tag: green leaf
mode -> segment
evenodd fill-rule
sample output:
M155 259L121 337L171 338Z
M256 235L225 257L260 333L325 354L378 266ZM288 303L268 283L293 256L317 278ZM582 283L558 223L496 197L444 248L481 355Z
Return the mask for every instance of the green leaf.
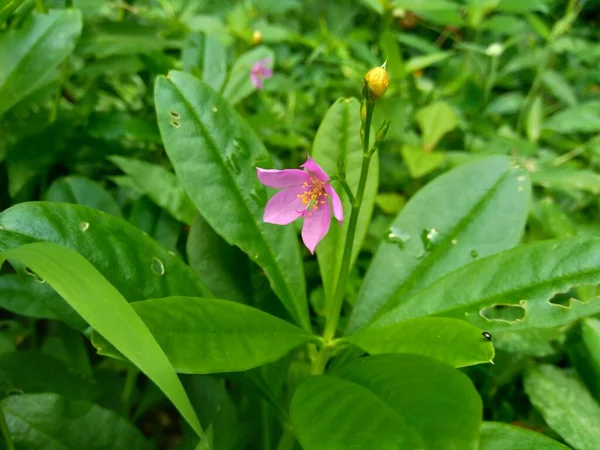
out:
M151 446L139 430L131 423L116 413L89 402L78 400L71 400L53 393L10 396L1 402L0 406L4 412L13 441L19 450L29 450L46 449L50 450L73 449L105 450L110 449L149 450Z
M412 178L419 178L432 172L441 166L445 159L445 154L440 152L433 152L425 151L421 148L408 145L404 145L401 150L402 156Z
M583 104L572 106L553 115L544 124L544 128L559 133L595 133L600 131L600 102L591 101Z
M371 354L406 353L423 355L456 367L460 367L488 362L492 362L494 355L494 349L492 343L482 335L481 330L460 320L443 318L418 318L383 327L373 325L366 328L354 335L343 338Z
M39 318L56 319L56 314L42 302L37 297L33 296L19 275L13 274L0 275L0 307L19 315L34 318Z
M569 106L573 106L577 104L577 99L573 88L564 77L563 75L555 71L547 70L541 76L542 81L552 95L564 103Z
M511 92L502 94L494 98L486 108L486 113L491 114L506 115L518 113L524 102L524 97L522 93L518 92Z
M445 276L430 286L407 298L398 306L381 317L375 324L382 326L396 323L407 319L433 315L459 318L485 330L513 330L531 328L546 328L564 324L600 311L600 301L595 299L585 303L572 298L568 304L550 302L555 293L567 292L573 287L600 283L600 239L578 238L568 240L546 241L519 247L478 260Z
M580 191L586 191L595 194L600 193L600 174L589 170L576 169L564 167L556 167L554 168L547 168L531 173L532 182L543 187L547 188Z
M41 242L28 244L1 252L0 257L21 262L31 268L35 273L56 290L91 327L103 336L144 373L164 392L199 436L203 436L203 431L187 396L170 362L146 326L123 296L94 267L87 259L69 249L55 244Z
M0 235L12 232L19 239L11 244L0 241L0 250L13 246L37 240L53 242L70 248L87 258L129 302L175 295L201 296L204 292L201 281L178 257L155 242L140 230L126 222L110 215L83 206L59 203L36 202L18 204L0 213ZM59 317L80 329L85 326L75 312L64 309L65 305L46 284L40 282L30 274L21 270L22 277L27 287L37 296L42 296L42 302Z
M548 365L537 365L532 367L526 372L524 380L524 388L532 403L542 415L549 426L555 431L570 445L578 450L596 450L600 441L600 406L577 378L567 374L559 368Z
M250 303L252 296L252 287L249 261L246 255L241 252L239 248L227 244L210 226L203 217L198 214L190 229L186 245L187 256L189 263L193 270L200 275L210 291L215 297L242 303Z
M486 422L482 425L479 450L567 450L569 448L539 433L502 423L490 422Z
M93 379L77 374L66 364L60 360L39 352L17 352L0 355L0 398L17 393L32 393L53 392L70 398L91 401L96 397L97 388Z
M396 8L401 8L419 12L426 11L440 11L457 10L459 7L459 5L451 1L447 0L392 0L392 6Z
M482 411L481 400L467 376L447 365L419 355L380 355L359 359L345 366L333 376L310 377L296 390L291 403L292 422L300 442L305 450L364 448L376 450L430 449L476 449L477 445Z
M581 338L586 351L584 355L585 361L585 368L579 365L577 368L582 377L587 383L590 389L597 399L600 398L600 321L596 318L589 318L582 321L581 326Z
M312 153L312 157L330 176L337 173L339 163L344 165L348 186L354 187L358 186L363 159L362 143L359 132L361 124L360 113L360 103L354 98L338 99L326 114L316 134ZM344 247L349 223L348 218L351 211L350 201L338 181L332 185L342 200L345 217L341 227L333 219L329 231L317 248L316 252L326 297L329 301L333 297L342 261L342 251ZM376 153L372 158L360 214L358 219L351 258L351 266L355 263L365 238L373 211L375 198L377 192L379 176L378 157Z
M252 83L250 77L250 73L253 66L258 61L267 59L270 61L266 66L272 69L274 64L274 54L272 50L266 47L261 46L251 50L241 55L235 62L230 72L229 77L222 92L223 97L232 105L235 105L255 91L256 87ZM266 79L265 84L270 83Z
M404 67L405 69L405 73L411 73L423 69L427 68L431 66L439 63L445 60L454 55L454 52L446 51L447 52L442 52L418 56L413 57L407 60Z
M303 268L297 239L292 228L263 223L262 216L266 198L266 191L257 178L255 167L271 168L271 158L255 134L226 101L199 80L182 72L171 72L168 77L157 77L155 93L158 120L165 147L180 181L204 218L229 244L238 246L252 258L264 271L274 291L297 323L301 324L303 329L310 330Z
M421 130L422 136L422 143L424 151L430 151L435 148L440 139L447 133L455 129L459 123L455 112L446 102L436 102L418 110L414 116Z
M100 210L113 215L117 217L122 218L121 210L118 204L111 194L98 183L88 178L76 175L60 178L53 182L46 193L46 200L53 202L60 202L77 204Z
M177 372L202 374L222 372L244 371L279 359L293 349L316 338L291 324L252 307L230 301L201 298L181 297L148 300L131 305L144 322L171 362ZM114 350L107 348L104 342L96 336L93 344L99 349L99 353L114 356Z
M351 320L348 331L354 332L371 322L382 311L395 305L401 299L429 285L444 275L472 261L474 256L485 256L514 246L520 239L529 209L530 187L526 172L512 167L510 159L500 156L494 156L472 163L463 165L435 179L411 199L391 225L390 234L406 236L401 246L396 240L388 239L382 242L364 279Z
M182 61L184 70L198 76L212 88L218 92L222 87L227 75L227 65L226 50L220 40L212 36L201 33L195 33L189 37L189 41L184 47L182 51Z
M77 10L52 10L47 14L35 14L20 28L10 30L0 35L0 116L36 88L41 79L59 65L74 49L82 28L82 22L81 13Z
M543 119L543 104L542 100L540 96L536 96L528 110L526 118L526 127L527 137L530 142L537 142L540 137Z
M148 195L157 205L166 210L174 217L181 222L191 225L197 213L194 205L185 192L174 174L162 166L157 165L134 159L117 156L112 156L108 158L131 178L135 187L141 192Z

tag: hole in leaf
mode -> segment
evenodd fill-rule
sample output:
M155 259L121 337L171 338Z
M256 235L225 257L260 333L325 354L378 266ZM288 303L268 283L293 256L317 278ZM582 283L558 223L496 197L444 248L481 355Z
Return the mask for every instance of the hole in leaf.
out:
M491 321L517 322L524 319L526 310L523 306L506 304L496 304L485 308L480 311L480 315L484 318Z
M41 283L45 283L45 281L38 275L34 272L28 267L25 267L24 270L25 273L30 276L34 277L36 281Z
M565 307L569 307L570 306L570 302L571 300L574 296L569 293L556 293L552 298L547 301L551 304L552 304Z
M176 128L179 128L180 126L180 122L176 121L177 120L172 120L171 123L172 126Z
M153 257L151 265L151 268L154 273L161 276L164 275L165 271L164 265L162 261L159 259L155 257Z
M175 119L179 119L181 117L180 114L174 111L170 111L170 113L171 117Z

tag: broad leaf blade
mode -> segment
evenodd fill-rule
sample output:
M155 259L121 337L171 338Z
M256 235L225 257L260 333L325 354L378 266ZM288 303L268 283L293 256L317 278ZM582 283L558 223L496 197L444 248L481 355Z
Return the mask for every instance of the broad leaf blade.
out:
M488 362L491 362L494 356L493 344L483 336L481 330L460 320L443 318L418 318L387 326L379 327L374 324L345 339L371 354L407 353L423 355L456 367L460 367Z
M579 238L569 240L541 242L520 247L476 261L442 278L432 285L410 297L403 303L381 317L375 324L381 326L400 322L407 319L432 315L459 318L485 330L513 330L529 328L545 328L565 324L582 317L600 312L600 302L596 299L586 303L573 299L566 305L549 302L557 292L567 292L573 287L600 283L600 239Z
M473 261L474 257L482 257L514 246L520 239L529 209L530 189L529 180L523 171L513 168L509 159L499 155L459 167L433 181L412 198L391 225L389 234L406 236L401 246L397 240L386 240L382 242L365 277L348 330L354 332L368 324L381 312L397 304L409 295L429 285L444 275Z
M600 441L600 406L594 399L579 380L556 367L548 365L538 365L531 368L526 374L524 381L525 390L534 406L538 409L550 427L560 435L568 444L579 450L596 450Z
M0 116L35 89L38 83L74 50L76 41L81 33L82 25L81 13L73 8L68 10L54 10L46 14L34 14L21 29L13 29L0 36Z
M119 205L109 192L106 190L97 182L85 177L74 175L55 180L46 193L46 200L53 202L59 202L77 204L100 210L113 215L122 219L122 214Z
M358 186L363 159L363 153L359 130L361 125L360 112L360 104L355 98L339 99L329 110L325 116L316 135L312 155L316 162L321 165L325 172L330 175L337 173L339 161L344 165L347 183L353 188ZM345 217L341 227L333 220L328 233L318 247L316 251L326 297L331 300L335 289L341 265L342 253L345 244L351 209L350 201L338 181L332 184L342 199ZM377 153L372 159L359 218L357 224L351 260L352 266L360 250L367 232L373 209L378 186L379 167Z
M123 296L82 256L64 247L54 244L41 242L29 244L3 251L0 256L12 260L17 260L27 266L57 291L89 325L99 332L158 386L174 404L182 415L199 435L203 435L200 424L185 392L170 362L146 326Z
M482 425L479 450L568 450L568 448L552 439L541 434L532 431L502 423L490 422L486 422Z
M156 83L155 96L159 125L166 150L180 181L204 218L229 244L238 246L249 255L264 271L273 289L292 316L306 330L310 329L303 268L297 240L291 227L284 227L264 223L262 218L266 195L265 188L259 183L256 173L256 166L268 168L271 164L271 158L254 133L225 100L204 83L190 75L182 72L171 72L168 77L159 77Z
M317 339L294 325L252 307L230 301L201 298L181 297L161 298L136 303L132 305L166 354L177 372L201 374L224 372L243 371L277 360L293 349L304 343ZM93 344L102 348L102 353L112 355L112 351L96 336Z

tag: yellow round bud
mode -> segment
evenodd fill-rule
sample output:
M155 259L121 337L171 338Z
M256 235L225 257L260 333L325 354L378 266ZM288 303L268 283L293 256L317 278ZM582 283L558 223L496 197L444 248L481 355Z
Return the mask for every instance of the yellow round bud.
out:
M389 77L387 71L382 67L373 67L365 76L365 82L374 98L377 99L383 96L387 90L389 85Z
M254 30L253 34L252 35L251 44L253 45L257 45L261 43L263 38L262 33L260 30Z

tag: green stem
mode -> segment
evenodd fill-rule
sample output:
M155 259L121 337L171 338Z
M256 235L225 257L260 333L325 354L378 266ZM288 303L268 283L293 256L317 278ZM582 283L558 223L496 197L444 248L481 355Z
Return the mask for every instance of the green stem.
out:
M490 95L492 91L497 76L498 58L497 56L492 56L490 64L490 70L488 74L484 95L484 107L488 105Z
M123 411L126 417L129 417L129 411L131 398L139 370L134 367L128 367L127 371L125 383L121 398L122 403Z
M338 323L350 270L350 264L354 240L358 219L366 185L369 167L372 154L369 151L370 132L375 102L366 99L366 115L362 130L363 146L363 159L360 177L355 200L352 204L351 214L343 252L342 261L336 288L332 302L328 311L328 315L323 336L326 343L332 340L335 335Z
M354 196L346 180L345 179L343 180L339 180L350 201L351 204L354 204L355 201Z
M261 423L262 433L262 444L263 450L271 450L272 443L271 442L271 434L270 413L269 404L265 400L261 400L260 407Z
M41 14L45 13L47 12L44 4L43 0L36 0L36 11Z
M0 428L6 444L7 448L7 450L15 450L15 447L10 434L4 413L2 408L0 405Z
M293 450L295 446L296 439L293 430L288 428L284 428L283 432L279 442L275 450Z

